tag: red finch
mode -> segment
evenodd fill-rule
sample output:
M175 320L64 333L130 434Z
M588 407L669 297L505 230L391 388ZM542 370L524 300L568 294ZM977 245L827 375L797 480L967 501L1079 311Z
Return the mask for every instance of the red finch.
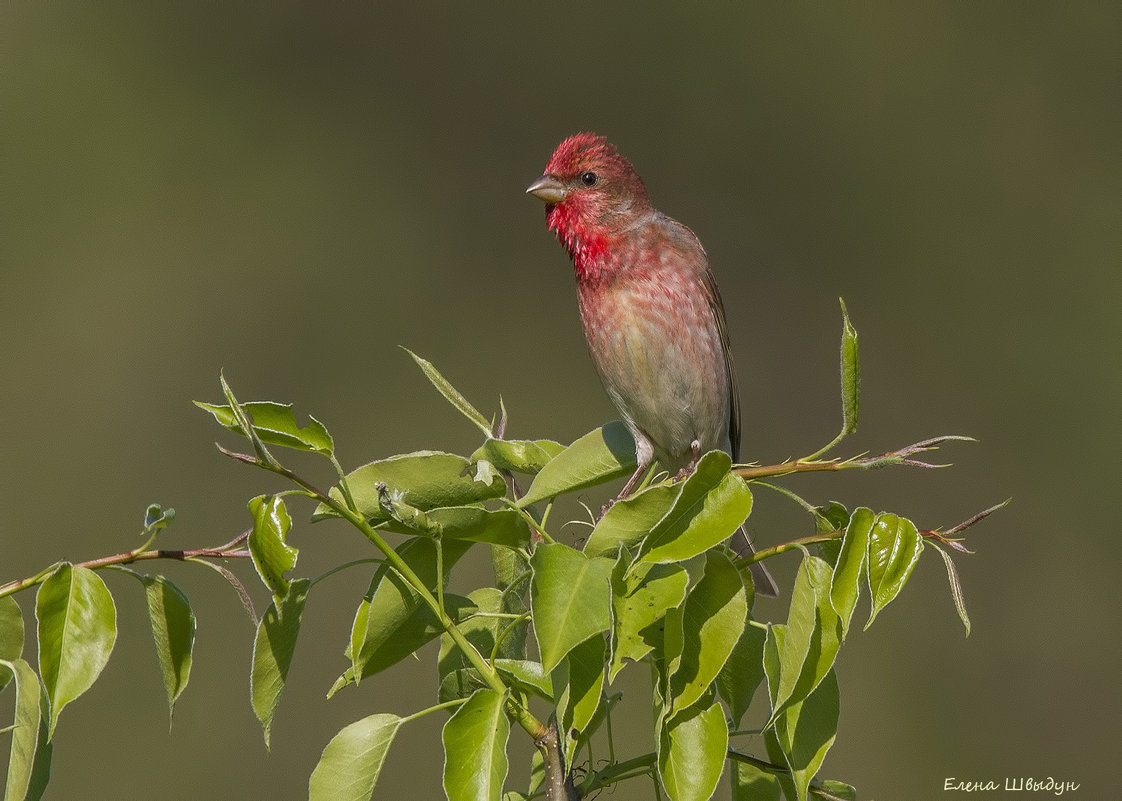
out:
M722 301L704 249L692 230L652 207L640 176L606 139L588 132L566 138L554 151L543 175L525 190L545 202L548 227L568 250L576 275L580 316L592 359L607 392L635 440L638 467L618 497L626 497L655 460L665 469L689 471L702 453L720 448L737 461L740 441L739 401ZM758 592L775 596L777 585L761 563L751 566ZM745 554L752 551L745 532L744 545L737 545Z

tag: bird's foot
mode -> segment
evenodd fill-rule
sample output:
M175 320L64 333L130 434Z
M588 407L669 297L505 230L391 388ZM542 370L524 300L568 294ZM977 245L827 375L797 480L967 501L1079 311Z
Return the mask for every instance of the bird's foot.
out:
M598 523L604 516L620 499L620 496L609 500L603 504L598 513L594 521Z
M689 463L678 471L674 480L676 482L683 480L693 473L700 458L700 442L696 439L691 442L692 457Z

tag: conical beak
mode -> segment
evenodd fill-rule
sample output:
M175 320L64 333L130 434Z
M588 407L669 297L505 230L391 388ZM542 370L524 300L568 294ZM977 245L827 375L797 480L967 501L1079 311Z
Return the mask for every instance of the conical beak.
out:
M526 190L527 194L533 195L547 204L555 204L564 200L567 195L567 191L564 185L555 177L549 174L544 174L530 185Z

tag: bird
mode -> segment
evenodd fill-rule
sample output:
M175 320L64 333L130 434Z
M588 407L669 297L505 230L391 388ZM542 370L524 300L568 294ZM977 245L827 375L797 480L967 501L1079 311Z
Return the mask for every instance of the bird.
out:
M637 468L616 498L626 498L654 463L682 478L690 473L703 453L719 448L738 462L741 433L739 397L723 303L704 248L691 229L653 207L644 183L629 161L604 136L582 132L564 139L550 156L544 172L525 191L545 203L546 224L569 253L576 280L579 313L591 358L609 397L635 441ZM751 564L757 594L778 595L775 580L760 562ZM734 539L733 548L743 556L754 552L746 531L741 527L742 541Z

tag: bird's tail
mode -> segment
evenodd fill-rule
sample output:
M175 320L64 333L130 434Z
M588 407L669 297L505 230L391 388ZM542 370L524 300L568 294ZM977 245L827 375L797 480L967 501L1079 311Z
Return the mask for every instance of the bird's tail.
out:
M769 597L778 597L778 587L774 579L762 562L755 562L750 565L750 570L757 594ZM741 526L737 533L735 533L729 543L733 550L741 557L746 557L756 553L745 526Z

